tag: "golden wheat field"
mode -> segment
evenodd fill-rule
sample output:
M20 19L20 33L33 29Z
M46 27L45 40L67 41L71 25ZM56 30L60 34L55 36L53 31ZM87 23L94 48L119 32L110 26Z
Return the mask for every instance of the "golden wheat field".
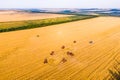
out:
M4 11L0 11L0 22L4 22L13 21L17 21L30 20L34 20L41 19L52 18L59 17L72 16L70 15L57 14L43 13L30 13L22 11L8 10L2 10Z
M110 76L109 69L112 69L116 60L119 60L120 56L120 18L114 17L97 17L99 18L94 18L90 19L67 23L45 27L33 29L18 31L2 33L0 33L0 80L109 80Z

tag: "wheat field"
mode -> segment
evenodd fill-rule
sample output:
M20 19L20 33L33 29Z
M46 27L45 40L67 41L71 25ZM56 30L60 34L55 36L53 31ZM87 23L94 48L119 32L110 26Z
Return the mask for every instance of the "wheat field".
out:
M114 66L115 60L119 61L120 55L120 18L114 17L98 17L96 18L79 21L67 23L45 27L27 30L17 31L4 33L0 33L0 80L109 80L110 76L109 69L110 69Z
M2 10L4 11L0 11L0 22L6 22L17 21L30 20L36 20L40 19L53 18L60 17L73 16L71 15L57 14L45 13L31 13L23 11L18 11L20 10L16 11L18 10Z

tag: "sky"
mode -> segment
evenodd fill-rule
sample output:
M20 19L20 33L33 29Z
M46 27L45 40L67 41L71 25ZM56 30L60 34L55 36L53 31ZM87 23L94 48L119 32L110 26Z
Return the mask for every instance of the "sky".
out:
M120 0L0 0L0 8L120 8Z

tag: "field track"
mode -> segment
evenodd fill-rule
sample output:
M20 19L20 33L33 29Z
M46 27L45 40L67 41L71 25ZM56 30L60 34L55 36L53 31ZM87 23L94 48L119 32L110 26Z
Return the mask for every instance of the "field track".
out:
M0 80L108 80L110 76L109 69L112 69L116 60L119 61L120 55L120 18L114 17L96 17L98 18L93 18L91 19L73 22L56 25L46 27L27 30L16 31L12 32L0 33ZM69 55L66 55L67 51L71 51L74 55L73 56ZM50 55L51 51L55 51L54 55ZM45 59L49 60L48 61L48 62L44 64ZM61 62L64 57L66 61ZM65 48L60 48L65 45ZM73 42L76 41L75 43Z

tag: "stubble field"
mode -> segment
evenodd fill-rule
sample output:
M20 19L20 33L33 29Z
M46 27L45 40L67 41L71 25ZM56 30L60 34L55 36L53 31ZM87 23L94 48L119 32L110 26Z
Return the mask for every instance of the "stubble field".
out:
M89 19L85 20L67 23L40 28L18 31L3 33L0 34L0 80L104 80L102 79L108 80L110 77L109 69L112 69L116 60L119 61L120 55L120 23L120 18L114 17L99 17L97 18Z

